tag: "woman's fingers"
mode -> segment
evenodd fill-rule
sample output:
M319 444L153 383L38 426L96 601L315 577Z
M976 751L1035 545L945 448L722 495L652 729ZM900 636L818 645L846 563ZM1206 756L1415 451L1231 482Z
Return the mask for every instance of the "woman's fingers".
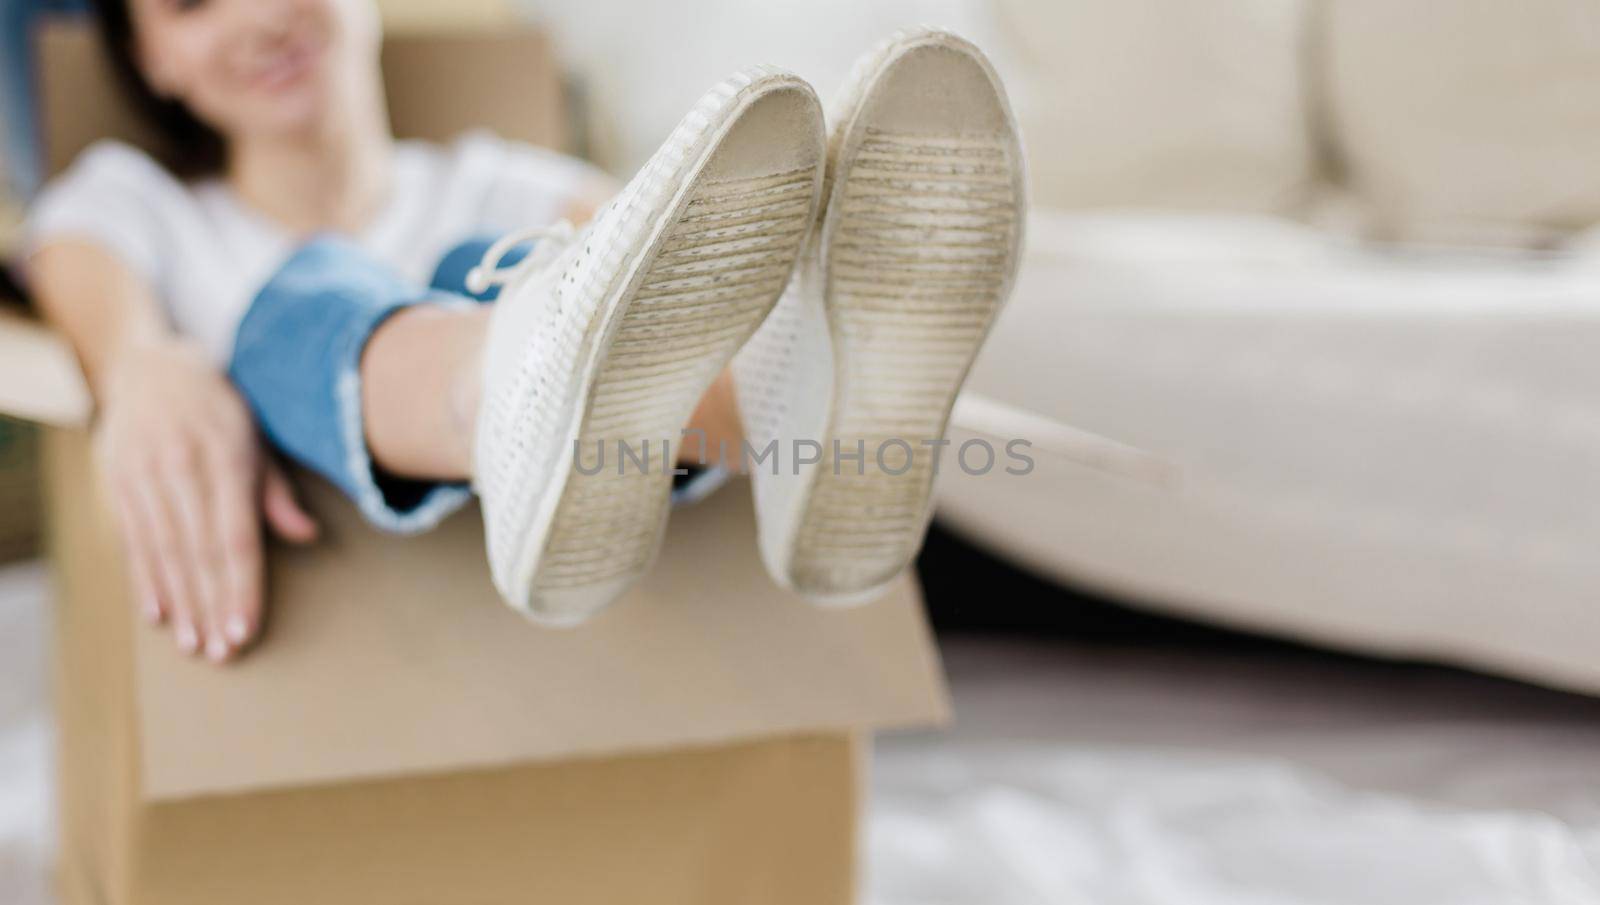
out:
M222 591L218 609L220 632L231 649L241 648L253 638L261 623L264 577L262 542L260 519L255 496L257 455L245 442L234 446L220 444L212 448L205 459L212 507L212 524L220 545L222 564Z
M319 529L317 522L300 504L291 483L282 468L269 459L264 468L262 483L262 507L268 524L275 534L284 540L295 543L308 543L316 539Z
M105 379L95 441L100 468L114 494L128 553L128 575L147 619L169 621L180 648L192 654L203 650L212 660L226 660L258 634L263 612L263 512L277 531L292 540L311 540L317 526L295 501L283 476L275 468L264 473L265 455L247 405L199 347L181 340L159 340L135 342L120 350L111 367L115 379Z
M119 489L112 494L118 524L126 553L128 576L136 597L137 605L143 618L152 625L157 625L163 620L168 606L163 603L163 596L154 577L153 559L154 553L148 541L148 534L129 495Z
M315 539L319 526L297 501L286 475L249 441L233 442L225 436L203 438L167 450L152 467L123 472L116 482L118 507L127 543L130 575L147 619L170 621L178 646L187 653L202 653L218 663L230 658L257 635L263 620L265 568L261 523L263 512L272 529L289 541L306 542Z
M225 559L217 525L213 518L212 487L206 476L209 453L200 449L205 443L201 441L192 446L186 445L171 453L165 464L163 485L179 528L179 560L176 567L185 575L197 603L199 629L205 655L214 662L222 662L231 654L231 647L225 635L227 578Z
M196 653L201 649L204 627L202 607L190 575L184 566L183 543L174 508L168 505L168 494L154 474L132 476L127 491L138 521L139 533L150 554L147 558L149 569L173 629L176 642L185 653Z
M152 621L169 620L179 647L187 653L203 652L211 661L225 661L254 638L262 622L264 572L261 521L256 492L259 483L281 530L292 539L309 539L316 534L316 525L295 501L283 474L274 468L258 479L256 470L262 457L249 440L236 443L219 436L169 448L150 468L125 471L116 480L119 516L124 526L130 573L144 616Z

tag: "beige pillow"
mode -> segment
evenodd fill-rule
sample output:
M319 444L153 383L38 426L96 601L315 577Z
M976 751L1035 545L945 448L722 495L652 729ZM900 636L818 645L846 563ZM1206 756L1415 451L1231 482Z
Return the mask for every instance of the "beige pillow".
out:
M1065 207L1129 206L1282 213L1306 193L1313 165L1306 104L1304 45L1307 3L1296 0L997 0L1013 97L1026 142L1036 204Z
M1600 221L1600 0L1328 0L1325 24L1326 94L1331 132L1351 187L1365 208L1372 226L1389 239L1493 244L1537 244Z

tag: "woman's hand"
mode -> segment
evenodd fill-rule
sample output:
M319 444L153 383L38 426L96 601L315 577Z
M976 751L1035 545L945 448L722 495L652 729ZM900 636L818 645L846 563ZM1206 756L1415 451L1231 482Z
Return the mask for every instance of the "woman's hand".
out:
M190 343L164 337L131 345L109 360L97 380L101 410L96 436L96 454L115 506L137 600L150 623L169 622L179 647L187 653L201 652L217 663L231 658L254 638L262 623L264 581L262 519L283 539L305 543L315 538L318 526L296 501L287 478L265 450L246 405L229 382Z

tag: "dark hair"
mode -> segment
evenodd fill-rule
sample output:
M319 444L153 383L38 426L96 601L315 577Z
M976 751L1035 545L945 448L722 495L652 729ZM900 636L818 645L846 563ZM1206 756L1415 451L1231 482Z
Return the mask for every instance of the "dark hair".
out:
M221 134L201 121L182 102L161 97L152 89L138 66L134 28L127 0L92 0L101 39L115 77L127 99L160 144L151 150L162 164L182 179L216 174L225 163L225 143Z

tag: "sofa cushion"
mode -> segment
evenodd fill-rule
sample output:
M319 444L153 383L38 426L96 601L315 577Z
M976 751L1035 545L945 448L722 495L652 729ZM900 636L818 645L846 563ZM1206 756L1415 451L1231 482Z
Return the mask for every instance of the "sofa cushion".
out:
M1313 167L1304 78L1304 30L1308 5L1301 0L998 0L996 7L1007 46L1000 51L1028 148L1032 184L1038 204L1062 207L1136 206L1258 212L1284 212L1304 196Z
M1386 238L1488 244L1542 244L1567 231L1600 222L1600 6L1592 0L1331 0L1325 21L1326 83L1330 126L1352 187L1364 205L1372 228Z

